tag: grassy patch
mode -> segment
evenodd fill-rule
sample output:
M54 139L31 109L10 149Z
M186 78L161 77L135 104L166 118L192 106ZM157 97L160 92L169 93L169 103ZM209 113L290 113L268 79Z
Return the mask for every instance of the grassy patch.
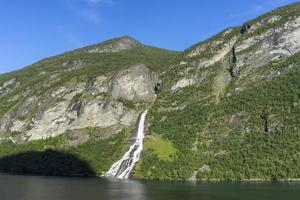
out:
M226 90L227 87L230 82L231 78L227 70L223 70L218 73L219 74L215 77L214 82L213 89L213 93L216 97L216 102L218 103L221 97L225 94Z
M126 107L130 109L136 109L136 107L135 102L128 100L123 99L119 99L119 103L120 102Z
M145 144L144 145L146 150L152 149L158 156L159 158L163 160L167 160L170 159L170 156L175 154L176 152L176 150L173 145L169 140L163 138L161 135L153 133L149 138L150 139L145 140Z

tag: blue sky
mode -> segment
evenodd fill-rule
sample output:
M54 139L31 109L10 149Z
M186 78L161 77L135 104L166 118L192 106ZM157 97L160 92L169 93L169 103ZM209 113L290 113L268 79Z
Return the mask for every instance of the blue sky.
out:
M16 70L46 57L58 54L73 49L123 35L130 35L143 43L169 49L182 50L221 31L227 27L239 25L274 8L291 3L298 0L25 0L1 0L0 5L0 73Z

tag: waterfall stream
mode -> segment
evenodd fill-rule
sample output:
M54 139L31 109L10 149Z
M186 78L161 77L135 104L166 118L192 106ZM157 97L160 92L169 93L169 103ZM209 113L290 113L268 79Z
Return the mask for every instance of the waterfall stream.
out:
M147 109L141 116L140 118L137 135L135 142L130 148L123 156L120 160L113 164L110 169L106 172L104 176L117 178L126 179L128 178L136 163L140 158L140 155L143 149L144 130L146 114L147 114Z

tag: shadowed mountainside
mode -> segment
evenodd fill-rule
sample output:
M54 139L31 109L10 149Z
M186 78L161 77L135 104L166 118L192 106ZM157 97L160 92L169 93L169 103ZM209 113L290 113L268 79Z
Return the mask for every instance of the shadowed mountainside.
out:
M0 159L0 172L10 173L15 174L32 174L52 176L95 176L95 172L91 168L88 163L80 159L73 155L53 150L47 150L42 152L33 151L12 155L4 157Z

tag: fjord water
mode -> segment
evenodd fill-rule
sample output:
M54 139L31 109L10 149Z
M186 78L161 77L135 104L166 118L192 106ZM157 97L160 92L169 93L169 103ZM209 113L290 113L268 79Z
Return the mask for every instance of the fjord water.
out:
M140 158L140 155L143 149L144 130L145 124L145 120L147 112L147 109L141 116L140 118L137 135L134 143L130 148L123 156L120 160L113 164L109 170L105 175L105 176L109 177L113 177L117 178L126 179L128 178L136 163Z
M175 182L141 181L137 180L123 179L86 178L45 177L35 176L28 176L8 175L2 174L0 177L0 199L3 200L184 200L273 200L295 200L300 198L300 184L294 183L205 183Z

